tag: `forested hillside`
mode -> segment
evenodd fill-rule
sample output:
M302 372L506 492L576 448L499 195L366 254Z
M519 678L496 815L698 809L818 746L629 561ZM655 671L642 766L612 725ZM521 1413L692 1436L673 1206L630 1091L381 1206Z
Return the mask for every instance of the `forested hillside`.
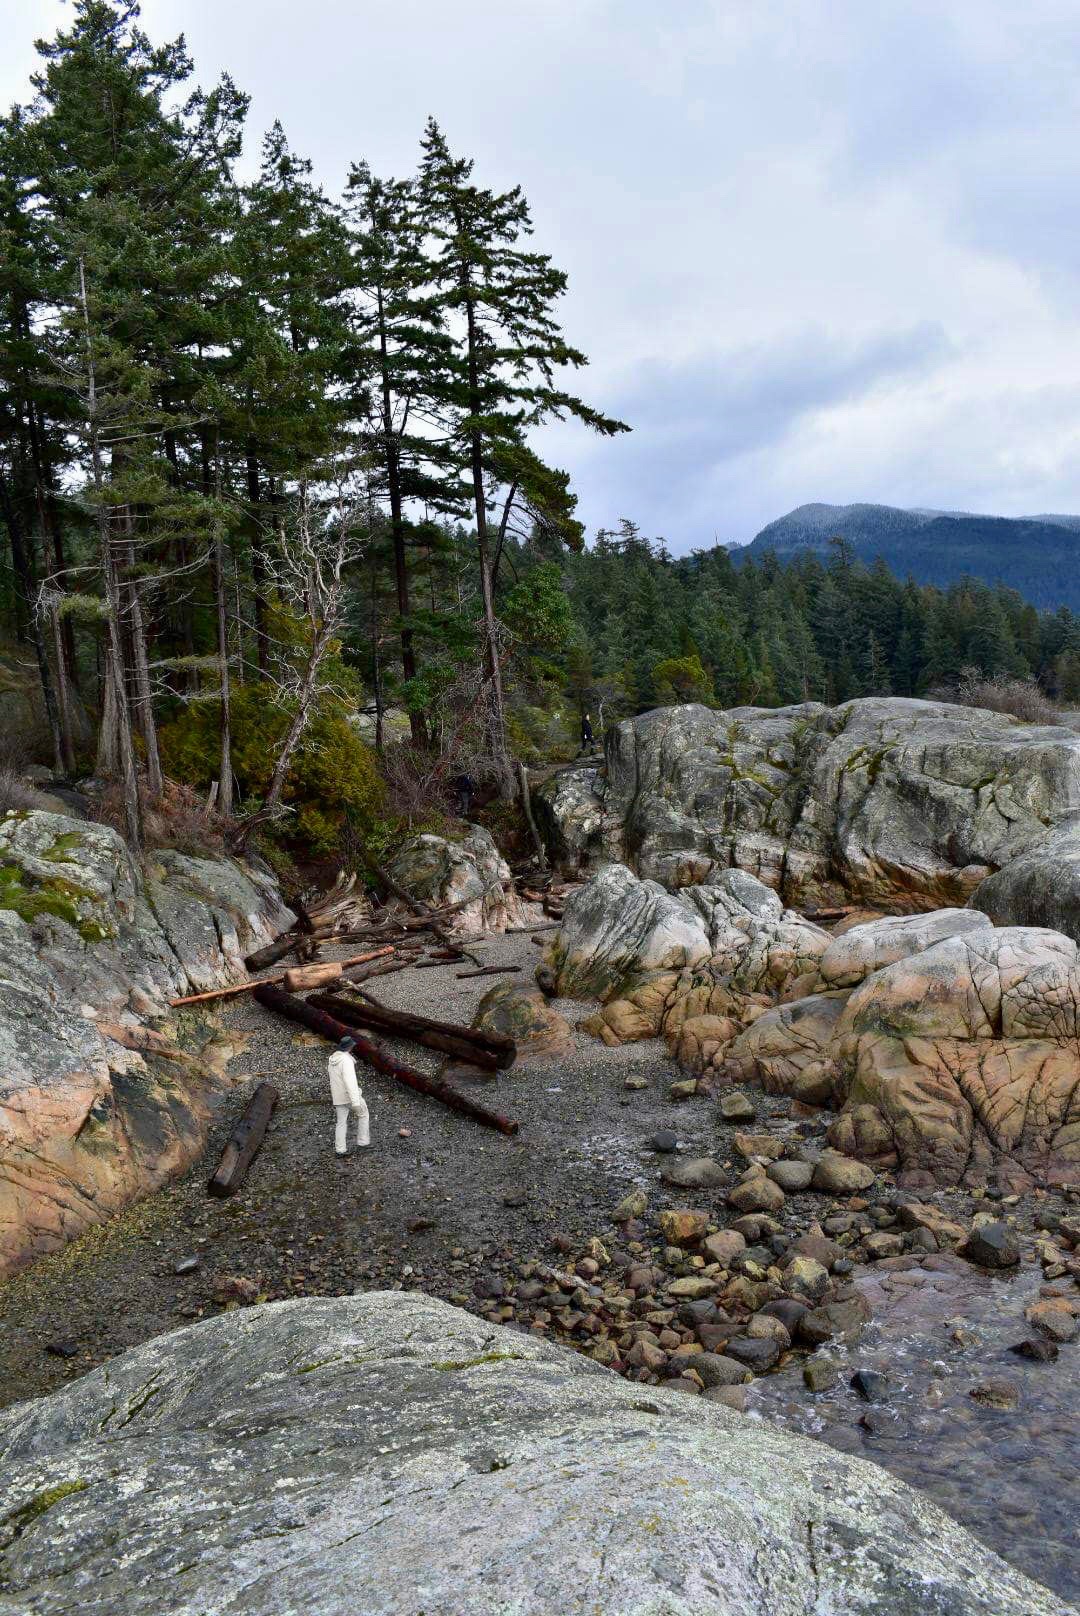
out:
M452 802L452 780L467 772L491 798L513 798L518 764L573 753L583 711L598 725L653 704L681 700L762 705L871 692L921 693L966 668L1038 678L1050 695L1080 699L1080 629L1067 611L1043 617L1015 593L964 581L942 593L859 561L845 542L782 565L753 551L737 568L722 547L676 560L627 520L586 542L567 475L538 456L534 428L562 417L604 437L627 429L569 387L586 356L563 336L556 313L566 277L532 241L525 195L488 190L431 119L420 137L414 174L377 177L359 152L337 196L323 191L279 124L265 134L255 177L241 178L248 100L230 77L202 91L182 40L158 46L140 29L138 6L117 0L76 0L68 27L41 49L33 99L0 122L0 635L0 686L37 688L34 723L6 723L7 764L46 763L60 781L91 778L97 802L137 847L195 794L208 831L242 844L265 835L306 852L340 851L348 834L387 836Z
M1008 518L926 510L907 510L876 504L833 505L813 504L801 506L766 526L739 555L759 557L770 551L784 558L810 550L825 551L832 536L843 536L857 556L869 564L882 559L896 574L944 587L969 576L1015 589L1040 608L1080 610L1080 518L1054 515Z

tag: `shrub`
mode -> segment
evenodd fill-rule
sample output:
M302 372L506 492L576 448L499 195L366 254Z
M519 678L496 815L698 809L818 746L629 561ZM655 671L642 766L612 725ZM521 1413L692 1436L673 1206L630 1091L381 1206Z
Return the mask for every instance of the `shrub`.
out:
M985 676L973 667L963 669L955 686L942 687L930 693L930 698L973 708L979 708L1012 716L1024 722L1035 724L1053 724L1058 722L1058 709L1034 680L1003 675Z
M293 810L279 832L286 842L307 854L324 855L340 847L347 825L362 834L372 825L382 805L383 789L373 754L364 744L338 707L326 707L312 718L296 751L286 779L282 800ZM264 796L291 716L284 707L268 702L262 687L245 686L236 688L232 700L233 764L238 792L247 803L256 802ZM160 742L164 767L171 776L205 790L218 774L219 753L217 706L196 702L161 729Z

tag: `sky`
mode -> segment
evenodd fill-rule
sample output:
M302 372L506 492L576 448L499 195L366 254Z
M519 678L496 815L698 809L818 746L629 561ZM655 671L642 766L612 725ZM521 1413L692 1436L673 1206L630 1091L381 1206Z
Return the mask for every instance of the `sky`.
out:
M800 503L868 501L1009 514L1080 510L1080 5L1070 0L625 0L143 0L143 25L155 39L185 34L203 84L227 70L251 96L249 150L276 117L331 193L361 156L380 174L410 173L429 113L486 186L522 185L534 213L535 241L570 277L560 311L568 338L591 358L574 382L586 400L634 428L613 442L566 424L546 429L540 449L571 473L589 532L628 516L679 553L715 542L746 542L765 523ZM0 0L0 102L26 99L35 35L50 35L71 9L57 0Z

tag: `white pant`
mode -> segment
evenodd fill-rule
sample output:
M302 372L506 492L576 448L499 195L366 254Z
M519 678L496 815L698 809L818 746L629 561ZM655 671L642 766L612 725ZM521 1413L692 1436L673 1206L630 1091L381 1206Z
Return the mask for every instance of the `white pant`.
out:
M347 1150L347 1139L348 1121L350 1113L356 1118L357 1126L356 1142L358 1146L367 1146L369 1142L369 1114L365 1101L361 1098L349 1104L335 1105L336 1120L335 1139L335 1149L339 1154Z

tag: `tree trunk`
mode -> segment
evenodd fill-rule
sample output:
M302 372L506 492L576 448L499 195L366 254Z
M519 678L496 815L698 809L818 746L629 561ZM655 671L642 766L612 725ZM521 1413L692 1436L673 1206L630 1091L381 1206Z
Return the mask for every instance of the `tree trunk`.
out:
M505 718L491 560L489 549L481 432L475 425L470 432L470 455L485 630L485 671L490 690L488 725L492 755L500 794L506 801L512 798L515 788L506 745ZM475 421L480 411L480 400L475 312L466 266L462 272L462 288L465 294L467 325L470 413Z
M35 651L45 710L54 756L54 769L61 776L66 772L65 758L57 699L36 605L36 584L32 561L21 526L21 522L4 472L0 468L0 507L8 530L18 589L26 604L28 635Z
M403 680L406 684L415 679L417 671L412 629L409 623L410 605L406 546L402 503L399 450L394 425L389 371L388 348L381 289L377 292L383 427L398 613L400 620L400 639ZM427 744L426 728L422 714L409 710L412 743L421 748Z
M250 549L257 665L260 676L264 678L269 675L269 637L267 621L267 571L259 524L260 489L258 464L253 443L248 443L246 454L246 466L251 525Z

